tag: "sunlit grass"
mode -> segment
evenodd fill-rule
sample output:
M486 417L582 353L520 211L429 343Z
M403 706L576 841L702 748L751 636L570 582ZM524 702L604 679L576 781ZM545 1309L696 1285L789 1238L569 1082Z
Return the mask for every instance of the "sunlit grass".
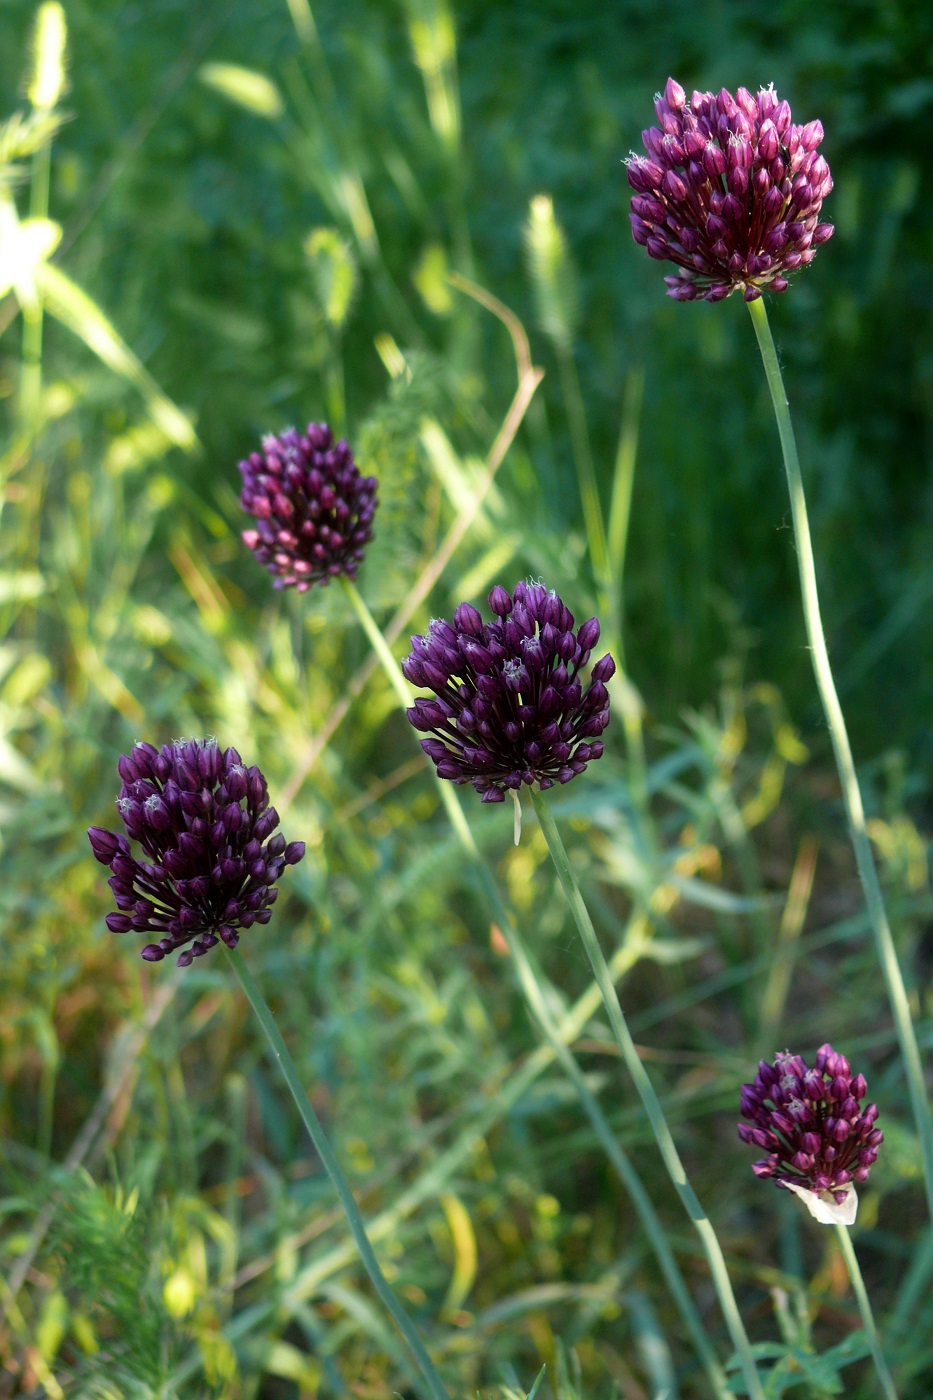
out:
M905 1086L875 969L792 609L782 602L792 573L759 403L730 325L670 319L628 260L619 160L636 137L637 112L665 73L669 41L651 31L609 92L598 26L569 66L547 54L561 23L545 14L523 51L537 74L508 130L487 91L513 51L502 17L433 4L312 11L299 0L224 28L173 9L131 25L120 6L67 5L66 90L28 67L33 5L22 0L1 20L3 81L1 288L0 682L2 1273L3 1394L282 1396L411 1393L413 1372L367 1284L335 1203L219 955L176 974L141 964L131 938L105 932L108 895L83 830L112 822L116 759L136 740L214 734L262 765L288 836L309 843L266 928L241 943L349 1176L381 1261L455 1396L528 1393L546 1362L538 1397L704 1395L705 1377L645 1237L565 1073L526 1010L507 948L445 822L433 785L344 597L336 588L282 598L241 545L236 464L263 433L309 417L330 419L381 483L377 535L358 584L399 657L410 633L504 577L544 576L582 620L603 600L624 656L606 757L553 802L563 835L681 1153L718 1232L751 1338L784 1349L789 1394L811 1364L810 1394L871 1394L841 1254L784 1196L755 1181L735 1131L739 1087L759 1056L828 1039L869 1066L887 1143L862 1200L857 1248L903 1398L929 1393L932 1251L916 1227L923 1196ZM880 484L905 431L888 380L843 441L823 428L818 395L859 395L844 347L861 317L879 338L900 304L885 292L887 245L859 211L870 168L853 160L839 182L840 261L785 314L819 327L788 355L800 388L808 451L824 473L818 523L838 565L834 607L858 690L891 693L891 715L861 701L859 750L873 755L874 841L904 964L919 967L911 996L922 1051L933 1044L923 964L931 905L922 809L929 663L919 643L929 582L928 509L899 464L899 505ZM474 807L469 821L529 943L557 1030L646 1186L717 1354L730 1353L704 1266L624 1073L535 825L513 848L511 811ZM543 195L580 275L573 315L558 336L523 269L522 230ZM571 89L581 172L601 171L585 199L527 106L562 108ZM879 514L871 549L840 546L863 468ZM591 455L602 516L578 508L574 453ZM884 207L893 248L913 207L904 175ZM873 266L874 293L844 278L856 251ZM804 83L809 28L781 61ZM756 29L734 61L771 63ZM586 528L606 524L603 568ZM753 635L767 617L774 655ZM711 400L690 373L698 357Z

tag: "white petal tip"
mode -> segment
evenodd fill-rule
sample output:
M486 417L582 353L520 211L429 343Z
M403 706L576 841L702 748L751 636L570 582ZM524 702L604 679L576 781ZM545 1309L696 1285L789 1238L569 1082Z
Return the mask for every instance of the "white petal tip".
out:
M854 1186L850 1183L845 1187L846 1195L841 1203L837 1202L834 1194L830 1191L819 1193L788 1181L783 1181L782 1185L795 1194L802 1200L810 1213L819 1223L851 1226L855 1222L858 1206L858 1197Z

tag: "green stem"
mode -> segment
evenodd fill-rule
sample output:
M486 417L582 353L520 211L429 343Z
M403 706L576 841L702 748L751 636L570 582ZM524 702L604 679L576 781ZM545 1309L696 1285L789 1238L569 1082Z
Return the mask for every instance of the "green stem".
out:
M887 917L866 825L860 789L846 727L831 668L821 617L814 558L804 488L787 397L763 299L759 298L748 305L759 346L779 432L791 502L804 614L813 668L832 743L858 869L905 1068L909 1092L921 1147L929 1214L933 1220L933 1123L925 1089L923 1069L903 978Z
M414 696L387 642L355 584L348 577L341 575L339 582L348 598L379 661L403 709L407 709L413 704Z
M896 1388L885 1358L868 1295L851 1238L849 1227L836 1223L835 1229L859 1308L863 1324L869 1343L883 1393L890 1400L898 1400Z
M652 1202L629 1158L614 1135L574 1056L560 1038L558 1030L549 1012L546 1000L523 943L512 928L506 923L504 932L526 1001L562 1068L575 1089L596 1136L629 1195L656 1256L660 1268L708 1376L713 1393L721 1400L727 1400L733 1393L729 1388L726 1375L710 1343Z
M712 1279L729 1332L742 1369L748 1391L753 1400L766 1399L729 1278L723 1254L714 1230L689 1182L654 1087L640 1059L619 1002L614 983L553 816L544 795L533 788L530 795L573 917L588 957L617 1042L645 1109L669 1176L698 1234L709 1264Z
M352 1191L300 1081L296 1068L270 1010L238 950L225 949L228 959L250 1004L258 1019L306 1129L338 1195L364 1266L380 1299L390 1314L413 1354L425 1380L425 1393L432 1400L449 1400L447 1392L414 1326L386 1280L369 1240Z
M561 1038L548 1010L547 1000L514 921L481 854L458 799L449 782L435 777L437 789L455 834L475 870L492 917L506 939L527 1004L578 1095L596 1135L628 1191L656 1257L717 1397L729 1396L726 1377L714 1353L653 1206L634 1168L618 1143L575 1058ZM341 577L342 584L404 710L413 703L414 696L400 668L359 591L351 581Z

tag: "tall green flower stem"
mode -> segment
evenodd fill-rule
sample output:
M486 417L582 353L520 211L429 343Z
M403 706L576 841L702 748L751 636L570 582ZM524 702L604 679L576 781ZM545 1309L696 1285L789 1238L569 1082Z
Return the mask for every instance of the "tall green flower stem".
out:
M855 856L904 1065L921 1148L929 1213L933 1221L933 1122L925 1089L923 1069L904 982L885 909L866 825L862 799L848 735L831 668L821 617L814 558L804 488L788 401L763 298L747 303L757 338L778 427L791 502L804 615L813 668L832 743Z
M755 1400L765 1400L765 1395L729 1278L722 1250L714 1230L689 1182L656 1092L640 1059L619 1001L613 980L552 813L544 795L532 787L532 802L602 997L615 1038L645 1109L668 1174L698 1234L709 1264L712 1279L749 1394Z
M438 778L435 783L455 834L476 873L493 920L505 937L527 1005L576 1091L595 1134L629 1194L689 1334L709 1378L713 1394L722 1399L730 1394L726 1377L710 1343L652 1203L638 1175L616 1139L574 1056L564 1043L548 1009L546 997L520 935L488 869L450 783ZM342 585L404 711L412 704L415 696L360 593L352 582L341 578Z
M629 1195L654 1251L665 1280L707 1374L713 1394L720 1400L727 1400L731 1395L726 1375L712 1347L669 1245L661 1222L638 1174L611 1130L575 1058L561 1039L522 940L517 935L509 920L502 926L526 1001L562 1068L575 1089L597 1138Z
M355 1199L327 1137L301 1083L296 1068L270 1010L239 951L225 948L227 958L265 1034L269 1047L293 1098L304 1125L337 1193L362 1261L377 1293L412 1352L424 1379L424 1394L431 1400L450 1400L447 1392L413 1324L385 1278L368 1237Z
M868 1295L851 1238L849 1227L837 1223L834 1227L847 1268L882 1389L887 1400L898 1400L896 1388L885 1358Z

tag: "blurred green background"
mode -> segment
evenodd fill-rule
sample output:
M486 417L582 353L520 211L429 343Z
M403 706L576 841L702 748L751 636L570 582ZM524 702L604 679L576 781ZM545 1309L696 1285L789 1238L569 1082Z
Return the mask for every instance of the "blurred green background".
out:
M108 1336L117 1393L242 1394L340 1394L334 1366L366 1396L409 1381L359 1278L328 1283L312 1308L288 1286L320 1257L330 1204L219 964L191 969L140 1056L139 1085L123 1085L92 1134L88 1178L56 1172L93 1115L160 983L101 928L108 901L82 828L111 820L115 759L137 739L215 732L264 767L288 834L310 848L252 955L373 1212L427 1173L442 1143L472 1143L421 1212L390 1232L408 1295L461 1387L531 1382L542 1358L574 1394L560 1341L577 1350L588 1394L648 1395L664 1381L663 1348L692 1396L688 1352L625 1204L557 1073L485 1135L469 1118L524 1061L537 1041L435 815L433 795L382 679L371 681L310 772L307 751L367 652L335 592L282 599L240 546L237 462L267 430L327 417L380 479L381 513L360 586L380 618L397 608L471 488L516 386L513 351L500 323L446 280L464 273L515 310L546 373L480 518L409 630L496 582L543 574L582 619L596 609L573 460L591 450L605 508L637 441L624 580L624 661L645 706L652 811L633 808L621 723L606 761L561 799L603 933L617 942L647 907L659 951L634 954L629 1006L641 1014L701 1192L727 1238L756 1338L776 1336L770 1287L807 1295L822 1348L854 1327L832 1250L757 1186L734 1140L735 1087L752 1072L763 999L780 1043L861 1045L894 1147L865 1215L872 1282L901 1342L905 1395L929 1394L923 1281L909 1117L860 911L805 643L778 438L743 305L677 305L663 296L663 271L631 243L624 166L668 73L690 88L774 83L800 122L820 117L836 187L824 210L837 233L787 296L769 298L807 479L828 636L885 866L897 935L921 1018L927 1009L933 686L933 186L928 122L933 103L933 10L925 3L501 4L438 0L119 3L67 0L68 86L51 155L48 213L63 229L52 263L95 303L48 298L36 414L23 422L23 322L12 294L0 302L0 425L5 501L0 534L0 817L4 831L0 1118L9 1139L6 1256L37 1260L4 1324L0 1394L52 1394L41 1367L61 1367L73 1394L105 1394L94 1346ZM586 984L535 832L513 853L494 814L475 823L563 995ZM33 0L6 0L0 11L0 116L24 108ZM789 884L820 857L797 930L810 962L789 989L773 961ZM583 1037L605 1105L630 1147L646 1140L597 1024ZM529 267L529 203L545 193L566 241L552 265ZM719 1323L675 1201L660 1201L712 1333ZM474 1292L449 1282L454 1261L469 1272L462 1199L480 1252ZM21 159L12 192L25 219L38 166ZM49 1233L32 1234L53 1185L65 1203ZM141 1296L152 1326L121 1352Z
M651 96L669 72L698 87L774 82L803 120L819 115L836 188L826 209L838 232L810 276L772 306L811 490L828 619L859 753L866 757L895 742L929 769L933 592L929 455L931 263L927 125L933 94L933 22L926 4L736 4L462 5L455 11L460 121L448 138L433 129L408 31L419 5L349 3L314 10L334 92L309 76L286 4L70 4L70 121L55 149L51 211L65 227L63 266L99 302L171 397L194 413L205 455L183 473L190 488L213 505L222 478L260 431L328 412L304 239L314 225L336 226L364 268L343 341L348 431L356 429L385 385L373 335L388 329L404 349L420 348L455 378L480 375L497 403L511 392L512 363L492 328L465 330L458 297L449 314L433 314L412 283L430 250L490 288L534 327L533 299L522 262L521 229L532 195L550 193L579 272L578 362L598 475L608 483L617 445L626 373L644 369L645 395L628 575L631 669L651 708L670 714L705 691L711 666L746 633L755 673L776 680L803 714L813 705L791 557L782 474L749 328L738 307L683 309L663 299L660 274L630 242L623 160L651 118ZM547 522L578 514L565 415L548 341L536 336L535 357L550 371L536 430L525 434ZM197 79L207 61L246 64L275 79L284 100L282 117L266 121L238 109ZM6 0L0 72L11 106L34 6ZM377 232L361 248L339 182L348 169L359 173ZM53 331L48 350L53 370L72 368L70 339Z

